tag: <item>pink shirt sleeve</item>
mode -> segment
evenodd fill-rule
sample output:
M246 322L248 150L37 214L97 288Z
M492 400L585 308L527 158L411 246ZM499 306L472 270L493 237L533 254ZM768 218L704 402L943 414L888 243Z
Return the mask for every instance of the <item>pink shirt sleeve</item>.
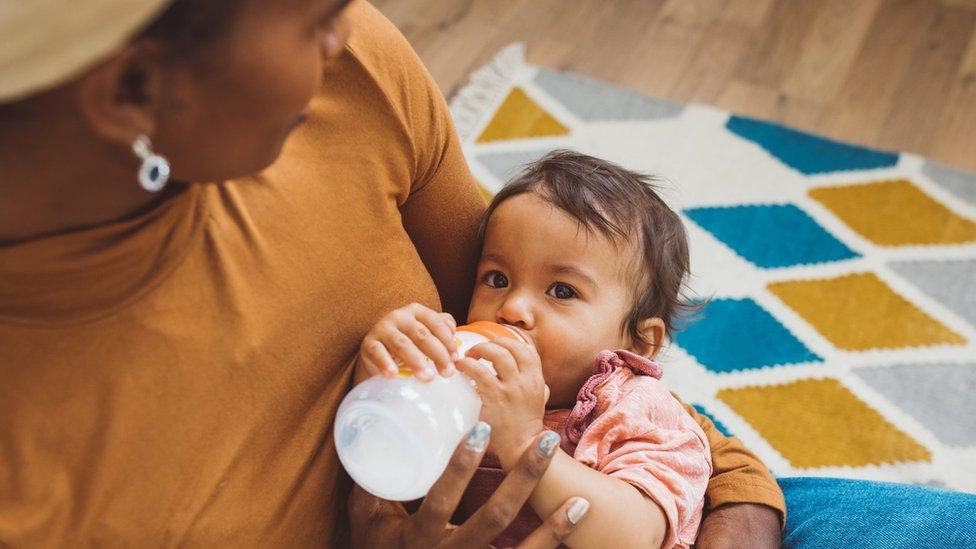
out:
M574 453L575 459L600 472L628 482L658 504L665 514L669 529L662 547L689 546L694 543L702 516L705 492L711 472L711 461L707 438L699 426L659 380L648 376L635 376L628 368L620 368L594 391L597 397L596 417L585 430Z

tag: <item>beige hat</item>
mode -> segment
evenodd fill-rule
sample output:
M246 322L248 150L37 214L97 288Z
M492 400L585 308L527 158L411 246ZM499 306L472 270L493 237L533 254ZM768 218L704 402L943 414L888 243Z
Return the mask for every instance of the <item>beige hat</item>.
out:
M78 75L115 51L166 7L173 0L0 0L0 103L24 98L67 81Z

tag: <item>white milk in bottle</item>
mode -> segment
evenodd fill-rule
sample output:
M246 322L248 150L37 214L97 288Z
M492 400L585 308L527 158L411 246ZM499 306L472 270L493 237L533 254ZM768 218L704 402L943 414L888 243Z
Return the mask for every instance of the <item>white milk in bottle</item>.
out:
M394 501L407 501L422 498L443 472L456 447L478 420L481 404L471 379L459 372L448 378L437 376L430 382L419 381L408 371L394 378L375 376L358 385L344 398L338 410L334 428L335 441L340 461L355 482L369 492L381 498ZM455 342L462 357L474 345L502 337L524 340L516 330L491 322L480 321L457 328Z

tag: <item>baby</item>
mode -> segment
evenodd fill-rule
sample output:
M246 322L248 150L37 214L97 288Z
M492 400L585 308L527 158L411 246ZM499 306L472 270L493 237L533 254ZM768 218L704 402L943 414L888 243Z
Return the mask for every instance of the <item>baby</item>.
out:
M358 364L362 374L394 374L400 364L409 365L422 380L436 375L431 362L443 373L456 368L474 379L483 402L482 417L492 428L490 449L458 508L461 519L484 503L537 434L547 428L562 434L561 446L519 517L494 543L501 546L515 545L571 496L581 496L591 503L588 516L564 542L571 547L668 547L693 545L701 519L705 489L711 473L710 453L704 432L660 381L662 367L654 361L681 307L680 293L689 268L688 242L680 220L653 191L647 178L600 159L558 150L529 166L496 196L488 208L482 229L484 241L468 321L489 320L515 328L529 343L504 339L479 345L458 361L454 359L453 318L416 305L402 308L383 318L364 340ZM497 377L476 361L483 358L493 363Z

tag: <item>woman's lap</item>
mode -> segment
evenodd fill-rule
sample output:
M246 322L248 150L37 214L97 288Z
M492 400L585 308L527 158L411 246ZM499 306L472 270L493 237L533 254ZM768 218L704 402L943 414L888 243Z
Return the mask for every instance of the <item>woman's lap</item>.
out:
M976 495L910 485L828 478L778 478L786 498L788 514L783 540L784 547L810 548L833 547L905 548L936 547L976 547Z

